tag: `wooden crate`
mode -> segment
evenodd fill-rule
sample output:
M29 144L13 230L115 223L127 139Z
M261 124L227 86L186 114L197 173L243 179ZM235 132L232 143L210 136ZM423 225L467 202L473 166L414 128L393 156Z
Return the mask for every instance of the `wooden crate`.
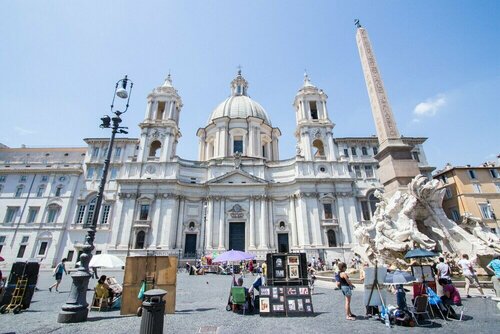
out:
M141 305L142 301L137 298L141 286L141 282L147 278L149 282L154 277L154 286L148 284L146 291L153 288L166 290L167 294L165 298L166 302L165 313L171 314L175 313L176 285L177 265L178 261L177 257L165 256L135 256L133 257L127 257L126 261L124 279L121 310L120 314L124 315L135 314Z

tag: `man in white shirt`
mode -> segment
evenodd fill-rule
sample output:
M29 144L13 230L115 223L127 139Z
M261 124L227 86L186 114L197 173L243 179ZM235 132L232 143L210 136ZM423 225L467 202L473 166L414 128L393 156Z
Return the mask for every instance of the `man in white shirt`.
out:
M451 276L450 278L451 271L449 265L444 262L444 258L440 256L438 266L437 264L436 268L438 272L438 279L445 279L449 282L448 284L452 283L451 282Z
M480 286L477 276L473 268L473 266L467 254L463 254L461 259L458 263L462 270L465 278L465 291L468 299L472 297L469 294L470 283L471 284L478 289L482 296L485 297L484 293L481 287Z

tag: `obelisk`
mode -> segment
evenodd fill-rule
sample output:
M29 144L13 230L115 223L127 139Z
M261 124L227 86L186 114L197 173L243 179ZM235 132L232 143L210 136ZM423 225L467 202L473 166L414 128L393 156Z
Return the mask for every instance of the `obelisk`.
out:
M386 195L391 196L396 190L406 190L408 184L414 177L420 173L418 166L418 162L412 159L411 153L412 147L404 143L398 130L384 87L371 45L366 30L359 25L359 20L354 20L357 27L356 38L360 57L376 129L379 143L379 152L375 157L379 162L378 176L384 186Z

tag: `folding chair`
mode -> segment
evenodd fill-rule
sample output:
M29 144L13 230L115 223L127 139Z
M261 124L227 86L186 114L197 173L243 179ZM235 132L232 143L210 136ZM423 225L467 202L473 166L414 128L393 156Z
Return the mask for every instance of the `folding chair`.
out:
M103 310L108 310L110 305L108 303L108 298L98 298L95 293L94 293L92 301L90 308L91 312L93 310L98 310L99 312Z
M445 308L443 303L440 297L429 287L427 287L428 302L431 307L431 311L433 318L434 316L435 318L434 313L432 306L436 306L436 308L441 316L442 319L446 320L446 318L442 311Z
M413 318L418 326L428 326L432 325L431 317L430 316L427 310L428 304L428 296L426 295L420 295L415 298L413 306L409 306L408 310L412 315ZM425 317L422 321L420 324L418 318L425 315L427 318L427 323Z
M449 320L453 320L462 321L463 317L464 309L465 311L465 306L461 303L462 304L446 305L448 306L448 310L446 316L447 319ZM457 314L459 313L460 315L459 319L455 319L452 317L450 317L450 314L452 310Z
M245 313L247 299L244 287L237 286L233 286L231 289L231 293L233 308L235 305L239 305L242 307L243 313L244 315Z

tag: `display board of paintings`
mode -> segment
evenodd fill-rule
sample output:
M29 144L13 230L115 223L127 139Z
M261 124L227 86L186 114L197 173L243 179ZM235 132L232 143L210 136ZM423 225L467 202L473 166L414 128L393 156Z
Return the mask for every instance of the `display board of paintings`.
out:
M269 253L267 256L268 275L267 273L268 282L272 285L278 286L281 285L303 285L307 284L307 266L305 253Z
M290 317L295 316L310 316L314 315L310 288L307 286L260 286L260 297L259 301L260 313L261 316L286 316Z

